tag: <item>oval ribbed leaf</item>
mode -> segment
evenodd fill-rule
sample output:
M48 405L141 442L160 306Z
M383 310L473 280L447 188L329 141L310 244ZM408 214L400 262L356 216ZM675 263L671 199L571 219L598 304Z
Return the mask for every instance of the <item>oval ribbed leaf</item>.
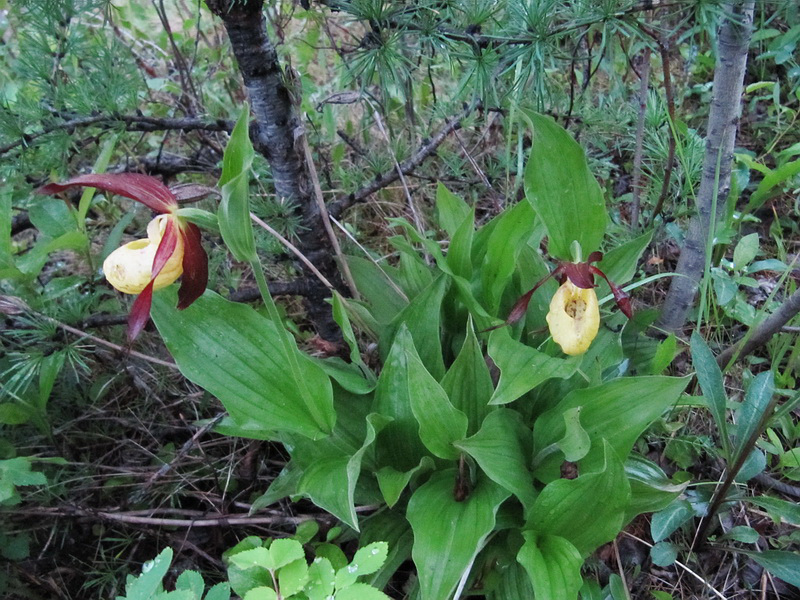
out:
M549 117L534 113L528 113L534 132L532 149L525 171L525 187L527 198L548 230L548 253L557 258L570 260L572 241L579 241L585 256L599 248L605 232L607 217L603 195L600 187L588 167L584 151L570 134Z
M278 432L283 431L299 433L312 438L322 437L332 431L335 420L332 389L329 378L319 366L294 347L306 385L306 393L302 392L291 375L292 371L277 330L272 322L247 305L230 302L209 290L184 311L175 310L175 289L167 289L155 295L151 314L158 329L183 374L189 379L215 395L240 425L256 425L265 431Z
M470 569L474 559L482 548L486 538L494 530L496 510L510 494L486 478L480 478L476 486L465 500L458 502L453 498L453 489L456 476L455 469L439 473L416 491L408 503L407 516L414 533L413 558L419 576L420 600L442 600L450 597L464 573Z

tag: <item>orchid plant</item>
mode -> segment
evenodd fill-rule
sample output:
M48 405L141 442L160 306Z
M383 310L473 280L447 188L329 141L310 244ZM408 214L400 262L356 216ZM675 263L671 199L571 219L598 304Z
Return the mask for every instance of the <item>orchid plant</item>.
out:
M153 292L171 284L182 275L183 279L178 295L177 309L181 310L191 305L205 290L208 279L208 257L201 243L200 229L181 215L177 196L156 177L132 173L117 174L91 174L74 177L63 182L46 184L37 191L42 194L57 194L76 187L89 187L133 199L159 214L147 225L147 239L134 240L113 251L103 263L103 272L109 283L116 289L126 294L138 294L130 313L128 324L128 338L131 342L136 339L149 320Z
M186 221L171 190L143 176L84 176L44 187L47 194L86 184L140 201L160 214L148 225L148 239L128 243L109 257L104 266L109 281L124 293L138 293L129 328L134 338L150 313L183 375L219 398L230 415L216 427L220 433L283 443L291 460L253 507L253 511L287 497L305 496L348 526L365 542L388 541L387 561L370 578L371 585L383 586L409 558L417 566L416 591L420 600L448 600L478 586L489 600L514 600L531 597L573 600L593 582L583 580L582 563L601 545L610 541L637 515L666 507L686 488L633 449L640 435L679 399L689 380L660 375L664 367L629 360L619 330L603 326L594 278L602 277L624 315L631 317L631 300L620 286L630 279L650 236L638 237L606 254L592 252L584 262L578 249L602 247L607 218L602 192L589 171L582 151L569 134L544 115L526 114L535 138L525 175L526 198L476 229L475 209L440 185L437 197L439 223L450 240L446 254L439 243L401 218L393 221L402 234L390 239L400 258L395 266L353 255L347 260L362 300L333 296L332 309L349 351L349 359L311 357L298 347L273 302L255 251L248 201L252 150L244 111L225 151L218 222L224 242L237 260L250 261L268 313L227 300L205 288L206 262L197 227ZM376 339L381 369L376 373L363 359L357 333ZM545 246L556 263L552 270L540 249ZM184 279L176 295L171 283L183 272ZM534 293L548 287L549 301ZM367 514L356 505L378 507Z

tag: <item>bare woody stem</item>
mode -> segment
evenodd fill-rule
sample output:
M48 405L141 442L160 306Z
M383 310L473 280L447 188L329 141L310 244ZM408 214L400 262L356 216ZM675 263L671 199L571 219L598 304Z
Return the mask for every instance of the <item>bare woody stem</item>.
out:
M123 123L128 131L150 132L168 130L195 131L231 131L233 127L233 122L225 119L179 118L162 118L137 115L116 115L105 114L85 117L79 117L63 119L59 117L45 125L42 129L36 132L24 135L15 141L0 147L0 156L15 149L26 145L50 133L57 131L71 132L76 129L93 126L100 126L113 127Z
M306 165L302 144L298 143L303 133L302 124L296 109L299 84L293 78L291 70L286 70L280 65L275 47L268 36L263 9L264 1L207 0L208 7L223 23L252 107L255 123L250 132L254 147L269 163L277 196L292 202L303 225L298 229L299 249L329 281L337 282L336 266L313 187ZM305 303L308 315L321 337L330 340L339 340L341 334L324 299L330 295L327 287L315 280Z
M639 110L637 124L633 169L632 191L633 197L631 211L631 227L635 230L639 228L642 187L642 168L644 144L644 132L648 93L649 89L651 48L646 47L642 55L642 71L640 75Z
M752 29L754 0L731 0L726 7L724 20L720 32L713 88L714 92L709 118L702 178L697 198L697 215L691 220L688 233L675 271L679 275L673 279L662 309L659 325L670 332L683 327L693 302L710 253L713 232L724 210L730 187L731 166L736 135L747 55Z

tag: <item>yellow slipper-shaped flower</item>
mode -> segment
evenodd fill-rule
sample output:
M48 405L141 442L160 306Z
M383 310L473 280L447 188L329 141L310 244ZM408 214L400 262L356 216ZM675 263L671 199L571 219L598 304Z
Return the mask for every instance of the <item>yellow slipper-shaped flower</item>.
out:
M152 279L152 268L156 252L164 234L169 216L160 214L148 224L147 230L148 238L135 240L124 245L112 252L103 263L103 271L107 280L116 289L127 294L140 294ZM153 289L158 290L171 284L183 273L184 240L179 236L176 247L165 265L154 280Z
M560 345L564 353L570 355L577 355L585 353L598 333L600 318L598 300L594 288L580 288L567 278L552 298L546 319L554 341Z

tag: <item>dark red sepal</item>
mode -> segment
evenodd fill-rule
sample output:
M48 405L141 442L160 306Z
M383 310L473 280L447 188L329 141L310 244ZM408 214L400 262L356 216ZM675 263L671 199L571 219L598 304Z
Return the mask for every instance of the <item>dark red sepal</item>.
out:
M128 321L128 342L133 342L143 330L149 319L152 301L153 287L156 278L176 249L178 240L178 228L171 217L167 222L163 236L155 253L151 273L151 280L134 301Z
M155 254L151 271L151 280L154 280L163 269L176 249L178 241L179 230L173 218L167 218L164 233Z
M133 173L121 173L117 174L90 174L78 176L60 183L51 183L41 187L37 191L42 194L56 194L73 187L92 187L138 201L158 213L166 213L178 207L176 198L166 185L156 178L151 176Z
M201 232L195 224L187 223L180 229L184 244L183 269L181 286L178 293L178 309L182 310L189 306L204 293L208 280L208 257L201 243Z
M127 332L128 342L131 343L137 338L149 320L152 300L154 280L151 280L138 296L134 302L129 315Z
M586 263L590 263L589 264L601 261L603 258L603 253L599 251L593 251L589 256L586 261Z
M512 308L505 322L501 324L483 330L479 333L487 332L517 323L523 317L527 311L528 306L534 292L552 277L560 278L564 270L564 264L561 264L553 271L536 283L531 289L518 299Z
M590 289L595 287L594 278L591 271L592 267L587 262L577 263L566 262L561 265L565 274L574 285L583 289Z
M598 268L591 265L591 272L600 276L607 282L611 290L616 303L620 309L629 319L633 318L633 314L630 296L621 288L609 280L605 273Z

